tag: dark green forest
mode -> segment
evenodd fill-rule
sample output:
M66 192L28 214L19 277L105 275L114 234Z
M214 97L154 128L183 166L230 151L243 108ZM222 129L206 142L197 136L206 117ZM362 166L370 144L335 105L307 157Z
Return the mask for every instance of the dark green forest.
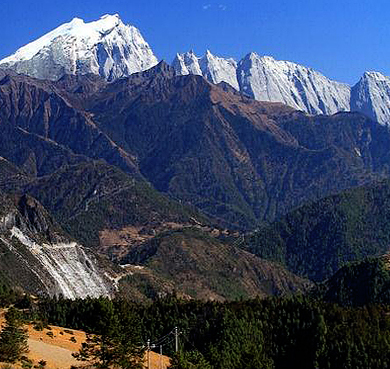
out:
M263 300L258 299L221 303L215 302L185 301L173 296L168 296L148 305L137 304L118 299L110 300L105 298L77 300L44 298L30 306L29 319L76 329L82 329L91 333L105 334L105 330L119 329L128 331L129 337L134 337L140 345L150 339L151 343L156 342L162 337L172 337L164 342L164 353L173 357L173 368L276 368L388 368L390 364L390 308L386 305L373 304L359 307L350 306L346 307L305 296L297 296L289 298L270 298ZM174 338L171 332L177 325L179 334L179 353L174 353Z
M390 180L384 180L378 183L348 190L299 207L271 224L262 226L255 232L245 237L240 247L262 258L278 262L294 273L318 282L329 278L347 263L354 261L361 261L370 256L379 256L388 251L390 239Z

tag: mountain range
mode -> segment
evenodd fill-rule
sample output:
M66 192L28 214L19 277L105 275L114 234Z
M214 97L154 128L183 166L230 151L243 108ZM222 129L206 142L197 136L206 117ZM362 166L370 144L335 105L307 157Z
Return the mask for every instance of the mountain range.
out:
M98 21L86 24L80 20L72 21L6 59L0 72L0 188L2 199L0 233L0 260L2 279L34 293L42 292L75 298L89 295L111 295L119 291L132 299L151 299L177 290L183 297L219 300L306 291L312 284L308 279L319 281L329 277L345 262L387 252L387 185L378 185L390 177L390 133L386 125L368 117L373 101L368 90L375 91L375 105L386 117L386 79L375 73L366 73L360 86L350 87L329 80L316 72L289 62L280 62L252 53L238 63L213 56L209 51L200 61L193 52L177 56L172 66L157 60L138 32L120 21L119 16L106 16ZM381 227L377 237L361 223L364 217ZM261 101L264 85L269 99L291 99L283 102ZM359 102L359 112L349 112L352 96ZM91 282L72 290L79 275ZM330 234L329 239L318 240L318 234Z
M105 256L107 265L102 270L112 276L107 285L134 296L145 290L146 298L178 289L182 285L173 271L178 267L173 260L183 259L183 265L193 265L191 273L184 275L196 284L180 291L186 295L223 299L235 296L252 296L272 291L279 294L305 289L308 283L280 267L253 255L244 254L232 243L244 231L251 231L263 222L277 219L303 203L337 192L388 177L390 135L387 128L357 113L339 113L333 116L310 116L279 103L260 102L244 96L223 82L216 85L197 75L177 76L173 68L162 62L149 70L110 82L97 75L67 75L56 81L42 80L3 71L0 81L0 137L1 174L0 189L11 196L29 196L41 206L66 233L68 242L75 242ZM42 246L41 236L22 231L18 238ZM227 278L226 272L235 262L238 275L232 279ZM110 261L133 265L118 272ZM12 228L5 227L3 237L6 241L13 238ZM216 264L207 263L207 258L217 259L223 249L225 257ZM208 274L214 283L199 282ZM225 280L226 284L222 290L218 281ZM196 248L189 252L189 244Z
M194 74L203 76L211 82L217 84L221 82L227 83L240 92L260 101L280 102L311 114L332 114L342 111L356 111L361 112L382 124L387 125L390 121L390 78L378 72L365 72L361 79L353 86L331 80L315 70L288 61L278 61L269 56L261 56L252 51L238 62L217 56L208 51L200 59L192 51L176 55L172 65L178 75ZM97 21L86 23L81 19L75 18L71 22L64 24L33 42L19 49L12 55L0 61L0 68L8 68L20 73L38 78L56 80L67 74L94 74L99 75L110 81L148 69L157 64L157 59L139 31L134 26L126 25L121 21L118 15L106 15Z

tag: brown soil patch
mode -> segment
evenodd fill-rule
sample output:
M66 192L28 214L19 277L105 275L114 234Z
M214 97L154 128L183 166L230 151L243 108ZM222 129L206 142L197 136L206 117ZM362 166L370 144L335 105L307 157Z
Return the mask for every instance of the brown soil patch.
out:
M81 343L85 341L86 337L85 333L81 331L73 330L54 326L50 326L50 330L46 328L41 331L38 331L33 328L33 325L30 324L28 327L29 338L35 341L43 342L43 343L63 348L74 352L78 351L81 346Z
M33 339L29 339L28 342L30 351L28 356L36 363L41 360L45 360L47 362L46 367L55 369L70 368L71 364L76 366L81 364L76 359L72 357L73 350L69 350L55 345L46 343L42 341L38 341Z

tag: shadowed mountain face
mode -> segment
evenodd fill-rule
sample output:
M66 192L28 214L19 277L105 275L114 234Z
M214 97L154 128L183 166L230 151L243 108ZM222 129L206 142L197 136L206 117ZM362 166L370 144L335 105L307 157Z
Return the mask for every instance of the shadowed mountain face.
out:
M57 146L56 160L57 166L93 159L101 158L130 174L141 175L158 190L224 221L230 227L250 229L262 221L275 219L302 203L351 187L370 182L388 175L390 134L387 129L358 114L340 113L333 116L309 116L278 103L262 103L211 84L198 75L176 76L173 69L163 62L152 69L109 83L96 76L66 76L54 84L19 76L4 76L0 83L0 128L11 127L8 135L13 136L12 129L18 129L42 142L45 148L34 151L31 144L23 157L9 149L3 156L39 176L54 170L53 158L41 152L54 152L49 144ZM20 139L22 148L26 139Z
M92 113L99 128L128 152L137 157L140 171L158 190L195 205L207 213L220 217L237 226L252 227L260 220L272 220L304 202L347 188L371 181L388 174L387 165L389 161L387 150L390 139L387 129L358 114L341 113L331 117L325 116L311 117L280 104L262 103L248 99L236 93L226 92L197 76L172 77L172 72L168 66L161 64L154 69L111 84L88 99L85 109Z
M390 241L390 184L389 179L373 185L356 188L337 194L303 206L295 210L268 226L262 228L245 240L243 246L246 250L266 259L280 262L294 273L319 281L329 277L348 262L361 260L369 256L377 256L388 252Z
M72 152L64 155L76 154L83 155L93 158L104 158L109 162L130 172L137 172L131 157L123 151L102 132L98 129L87 113L76 109L57 93L54 87L51 83L22 76L13 76L7 75L0 80L0 126L2 130L16 128L67 149ZM25 144L22 138L23 143L13 146L16 149ZM12 158L13 153L8 152L8 157ZM9 131L10 138L15 135ZM20 161L20 155L15 155ZM42 172L37 174L46 174ZM38 151L35 155L39 155Z

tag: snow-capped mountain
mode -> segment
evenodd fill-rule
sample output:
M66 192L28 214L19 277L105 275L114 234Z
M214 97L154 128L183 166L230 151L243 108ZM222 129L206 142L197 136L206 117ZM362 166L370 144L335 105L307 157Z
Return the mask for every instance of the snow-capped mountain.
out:
M330 80L321 74L309 68L287 61L278 61L271 57L267 56L260 56L253 52L242 59L239 63L237 69L237 76L241 91L258 100L277 102L281 102L297 109L305 111L311 114L331 114L341 111L346 111L350 110L350 88L348 85Z
M382 124L390 124L390 78L376 72L366 72L359 82L351 89L349 85L331 80L315 70L292 62L276 60L269 56L261 56L252 51L237 64L235 60L215 56L208 49L203 57L197 57L193 51L177 54L172 64L177 75L193 74L202 76L213 83L226 82L239 91L261 101L281 102L310 114L333 114L337 112L351 110L361 112ZM70 22L62 25L40 38L21 48L14 54L0 61L0 68L9 68L19 73L42 79L57 80L65 74L86 74L90 73L102 76L109 81L151 68L158 62L147 42L143 38L138 29L130 25L125 25L117 15L106 15L95 21L86 24L82 19L75 18Z
M196 75L201 75L211 82L217 84L221 82L226 82L239 91L239 87L236 74L237 63L232 59L227 59L215 56L208 49L203 57L198 58L192 50L182 54L177 54L172 64L175 70L176 74L181 75L193 74Z
M236 73L237 65L236 61L230 58L226 59L215 56L208 50L207 50L205 55L199 61L203 76L209 80L216 84L222 81L228 83L236 89L239 90L239 86Z
M172 63L173 68L174 68L177 75L186 75L190 74L197 75L202 75L202 73L199 62L199 59L192 50L185 53L180 54L178 53Z
M357 84L352 87L351 96L351 110L361 112L372 118L380 123L390 125L390 78L377 72L365 72L363 76Z
M283 61L278 61L268 56L260 56L253 52L244 57L238 64L232 59L226 59L215 56L208 50L203 57L199 58L191 51L183 54L177 54L172 64L177 74L182 75L191 74L202 75L211 82L216 83L223 81L228 83L238 90L258 100L284 103L297 109L305 111L311 114L332 114L337 112L350 110L350 86L338 82L332 81L314 70L291 62Z
M57 80L65 74L84 74L91 73L100 75L109 80L125 76L148 69L157 64L157 60L148 44L144 39L137 28L123 23L118 15L106 15L95 21L86 24L82 19L75 18L70 22L62 25L38 39L19 49L12 55L0 61L0 67L12 69L18 73L26 74L41 79Z

